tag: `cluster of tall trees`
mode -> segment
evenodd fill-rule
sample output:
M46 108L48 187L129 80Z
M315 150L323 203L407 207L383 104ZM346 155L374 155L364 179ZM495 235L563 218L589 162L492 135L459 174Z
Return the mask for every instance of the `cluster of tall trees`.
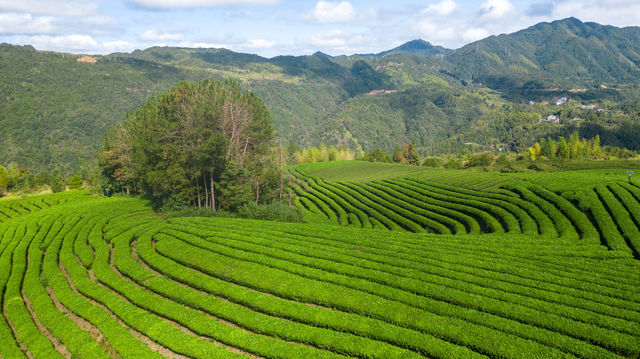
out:
M416 148L413 142L408 144L404 144L399 147L397 147L392 155L386 152L381 149L376 149L364 155L362 159L372 162L383 162L392 163L392 162L419 166L421 163L421 161Z
M47 185L53 192L59 192L65 190L68 183L67 178L58 172L52 174L45 170L37 173L33 173L26 168L13 163L7 167L0 165L0 196L10 192L31 192L46 189ZM80 188L84 185L83 177L80 173L73 177L80 182L79 186L71 189Z
M99 159L103 180L103 187L115 191L143 193L165 200L172 198L188 202L198 207L233 210L250 201L265 202L282 195L283 181L281 170L282 160L281 152L274 148L274 135L270 115L264 103L251 92L244 91L239 83L232 81L221 82L206 80L201 82L182 82L168 92L150 100L107 133Z
M588 140L584 138L580 139L577 132L573 132L570 136L568 142L564 137L560 136L557 141L549 137L547 139L542 138L531 147L529 147L529 155L531 160L544 159L605 159L605 154L600 144L600 138L598 135Z
M323 144L317 147L310 147L296 150L291 154L292 162L298 164L331 161L354 160L359 158L362 154L358 151L342 146L339 147L335 146L327 146Z

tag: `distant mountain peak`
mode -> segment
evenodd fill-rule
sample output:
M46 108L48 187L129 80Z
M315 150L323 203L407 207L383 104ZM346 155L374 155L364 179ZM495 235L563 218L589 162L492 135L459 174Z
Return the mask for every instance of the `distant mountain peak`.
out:
M447 59L453 66L451 71L459 79L466 81L472 80L496 88L506 88L523 85L526 81L567 82L581 83L602 82L636 82L640 77L640 27L627 27L621 28L590 22L584 22L574 17L540 23L513 33L494 36L468 44L452 53Z
M427 49L429 49L434 47L430 42L420 39L416 39L407 42L403 44L395 49L404 48Z
M316 51L316 52L311 55L314 56L320 56L329 57L331 58L332 56L325 53L321 51Z
M401 53L420 56L431 57L446 55L454 51L440 46L433 46L430 42L420 39L416 39L407 42L395 48L375 54L358 54L354 56L366 57L381 57L390 54Z

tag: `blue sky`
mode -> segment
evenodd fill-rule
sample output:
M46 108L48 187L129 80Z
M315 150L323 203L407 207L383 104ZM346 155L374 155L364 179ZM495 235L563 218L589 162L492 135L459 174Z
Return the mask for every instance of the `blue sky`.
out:
M323 1L259 0L126 0L104 1L80 0L0 0L0 42L33 46L38 49L93 54L105 54L118 51L130 51L157 45L195 47L224 47L235 51L253 53L269 57L284 54L310 54L319 50L333 55L376 52L392 48L410 40L420 38L437 45L455 48L490 35L513 32L537 23L574 16L582 20L618 26L640 26L640 2L636 0L574 0L556 1L534 0L483 0L387 1L377 0Z

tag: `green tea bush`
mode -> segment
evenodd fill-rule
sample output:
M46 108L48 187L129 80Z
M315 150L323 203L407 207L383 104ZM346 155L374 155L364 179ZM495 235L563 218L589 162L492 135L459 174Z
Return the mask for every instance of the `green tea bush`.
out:
M439 167L441 166L440 162L437 158L433 157L428 157L424 159L422 163L422 166L429 167Z
M292 205L291 207L284 203L279 201L275 201L269 204L256 204L252 202L245 204L238 209L237 213L239 217L244 218L256 219L286 222L303 222L303 214L301 208Z

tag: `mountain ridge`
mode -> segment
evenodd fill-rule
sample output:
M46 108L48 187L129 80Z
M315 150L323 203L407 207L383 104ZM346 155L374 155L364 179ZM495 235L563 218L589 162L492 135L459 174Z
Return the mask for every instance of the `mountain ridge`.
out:
M75 171L82 162L90 164L107 128L120 121L150 97L167 90L182 80L195 81L208 78L220 80L228 78L236 79L264 100L272 114L274 124L282 141L303 146L317 145L321 142L371 150L377 148L393 150L395 146L414 141L423 151L448 151L460 148L460 143L510 144L517 148L540 135L555 135L565 132L538 123L537 119L552 113L550 107L520 108L521 103L558 96L569 96L577 100L596 101L600 99L625 100L627 94L615 89L617 84L636 89L640 76L640 27L617 28L570 18L549 23L541 23L514 33L492 36L451 51L421 40L413 40L375 56L331 56L317 51L314 55L265 57L234 52L227 49L156 47L131 52L91 56L92 62L82 62L83 55L36 51L32 46L0 45L0 66L7 70L0 73L0 125L4 130L0 140L0 165L15 162L28 167L57 169L66 172ZM600 134L612 144L619 138L615 120L592 125L590 135ZM512 120L501 113L512 113L527 124L503 126L499 122ZM509 128L526 128L526 136L507 134ZM418 55L433 49L452 52L431 56ZM585 89L581 94L566 92L576 88ZM492 128L491 136L485 133L487 126ZM603 83L614 89L600 89ZM483 136L481 142L473 136Z

